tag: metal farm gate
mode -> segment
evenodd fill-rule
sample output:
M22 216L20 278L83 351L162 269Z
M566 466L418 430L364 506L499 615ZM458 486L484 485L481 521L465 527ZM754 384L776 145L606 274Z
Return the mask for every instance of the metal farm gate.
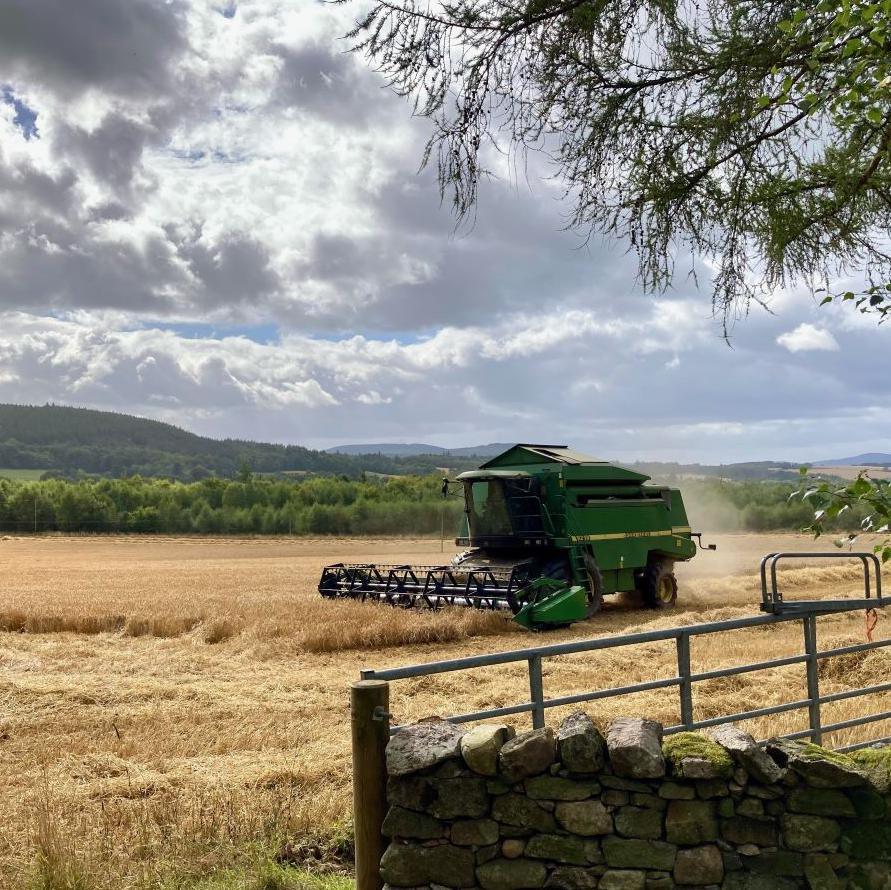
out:
M891 711L868 712L851 719L823 724L821 710L822 705L891 691L891 681L821 695L818 665L828 658L891 647L891 637L822 650L817 645L817 622L820 617L866 610L867 622L890 603L882 595L880 562L873 553L769 553L761 562L761 615L624 635L562 643L393 668L361 670L361 680L352 686L352 708L357 890L373 890L379 886L378 863L382 852L380 830L386 805L384 751L388 737L400 727L390 725L390 683L419 677L526 662L529 696L516 704L445 716L450 722L463 723L529 713L534 729L545 725L546 709L619 697L650 690L677 688L679 722L665 727L665 735L806 709L809 728L781 735L788 739L807 738L822 745L825 737L843 730L891 719ZM675 675L621 686L579 692L548 698L545 693L542 670L543 659L636 646L660 641L675 641L676 665ZM799 664L804 666L807 695L779 704L696 720L693 693L695 683ZM695 672L691 670L691 640L696 637L798 622L801 627L801 653L766 660ZM837 559L844 557L859 560L863 568L863 596L855 599L785 600L779 588L777 565L788 558ZM891 735L837 747L843 751L891 742Z

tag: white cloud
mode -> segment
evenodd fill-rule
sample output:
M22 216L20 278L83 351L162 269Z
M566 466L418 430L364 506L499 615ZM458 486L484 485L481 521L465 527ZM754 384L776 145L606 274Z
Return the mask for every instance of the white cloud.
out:
M245 405L267 407L294 405L316 408L351 404L388 405L410 385L420 392L432 378L459 383L479 376L481 387L497 365L509 365L512 375L525 365L534 377L536 361L575 360L596 343L605 348L625 338L633 339L653 324L649 319L621 322L599 320L596 313L576 311L539 315L519 315L489 328L443 328L430 338L407 344L359 335L335 341L292 333L273 343L259 343L242 336L192 338L157 328L121 330L121 316L79 313L63 318L46 318L18 312L0 315L0 372L23 376L25 367L38 367L42 372L30 380L31 386L59 386L62 380L70 396L145 404L158 392L173 394L181 405L227 406L236 393ZM219 385L223 401L216 400L211 388ZM659 314L656 303L650 312Z
M79 312L59 319L24 313L0 313L0 401L65 402L133 412L183 424L204 433L328 445L343 441L425 440L444 445L541 438L541 430L608 457L719 460L791 455L805 443L824 456L834 453L830 435L848 443L853 415L872 436L891 435L891 421L874 407L884 398L881 382L856 388L834 381L839 369L801 371L799 357L790 365L772 364L741 342L732 350L705 335L697 314L666 309L660 300L639 304L633 318L601 317L601 312L566 309L517 314L487 327L448 327L416 343L363 335L332 339L293 332L264 343L239 335L193 336L155 327L141 327L119 314ZM654 337L665 318L671 318L677 329ZM787 413L792 403L798 416L793 423ZM756 331L750 342L764 342Z
M832 333L825 328L808 323L802 323L793 330L782 334L776 338L777 343L793 353L811 351L838 351L840 347Z
M887 352L887 333L831 306L819 310L806 290L777 294L775 316L759 313L734 328L733 349L726 348L706 295L680 280L679 291L654 298L640 295L624 244L597 243L581 249L564 224L556 187L530 158L528 182L517 188L508 175L483 183L475 226L457 235L431 174L415 175L427 128L339 40L356 11L351 4L240 0L223 16L221 3L94 0L28 0L29 41L13 45L0 33L11 89L37 113L38 138L26 139L9 106L0 103L0 401L69 402L157 416L206 433L325 444L354 440L422 440L448 445L541 437L541 430L604 455L726 459L810 447L822 458L850 436L850 412L862 418L863 450L878 450L889 433L883 383L873 372ZM831 331L846 332L842 355ZM801 416L787 423L790 403Z

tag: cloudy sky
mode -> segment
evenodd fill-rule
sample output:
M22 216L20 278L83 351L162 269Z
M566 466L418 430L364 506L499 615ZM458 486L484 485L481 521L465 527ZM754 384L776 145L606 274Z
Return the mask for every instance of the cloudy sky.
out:
M708 293L683 276L665 296L642 294L623 243L582 244L566 230L558 186L536 160L520 178L504 167L483 187L476 224L457 232L429 174L416 172L427 129L339 40L357 9L302 0L0 0L0 402L71 404L123 411L170 421L204 434L294 442L319 447L354 441L423 441L447 446L495 441L564 441L608 457L724 461L767 458L816 459L868 450L891 450L888 367L891 332L842 309L818 307L806 291L775 293L770 314L759 310L735 326L730 349L710 313Z

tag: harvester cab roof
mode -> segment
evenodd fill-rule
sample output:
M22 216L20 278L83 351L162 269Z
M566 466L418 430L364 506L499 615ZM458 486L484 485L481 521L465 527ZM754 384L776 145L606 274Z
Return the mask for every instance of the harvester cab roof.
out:
M458 604L479 608L509 608L521 624L534 628L567 625L597 613L605 595L635 590L647 606L659 608L674 604L677 594L674 564L691 558L697 551L679 490L648 483L651 477L628 468L592 457L563 445L518 444L483 463L479 469L461 473L454 481L463 487L464 520L455 544L469 548L445 566L326 566L318 588L323 595L375 599L402 605L425 605L432 608Z
M532 474L563 473L572 477L588 478L593 481L611 481L621 483L641 484L649 480L649 476L626 467L588 455L563 445L549 445L517 444L482 464L479 471L512 469Z

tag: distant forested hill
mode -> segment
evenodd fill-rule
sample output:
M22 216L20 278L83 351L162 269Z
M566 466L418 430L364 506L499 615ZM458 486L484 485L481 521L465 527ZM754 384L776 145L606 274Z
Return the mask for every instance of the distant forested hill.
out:
M406 456L333 454L292 445L281 445L229 439L216 440L196 435L166 423L116 413L51 405L41 406L0 405L0 469L40 469L70 475L85 473L116 477L130 475L169 476L190 481L212 475L233 476L246 464L254 473L306 472L344 475L355 478L367 471L386 474L428 474L443 464L442 456ZM473 459L448 457L448 466L462 470L479 464Z
M383 454L392 456L435 455L488 458L499 454L511 447L513 443L491 443L483 445L460 447L451 449L422 443L362 443L337 446L327 449L327 453L333 453L357 455L364 454Z

